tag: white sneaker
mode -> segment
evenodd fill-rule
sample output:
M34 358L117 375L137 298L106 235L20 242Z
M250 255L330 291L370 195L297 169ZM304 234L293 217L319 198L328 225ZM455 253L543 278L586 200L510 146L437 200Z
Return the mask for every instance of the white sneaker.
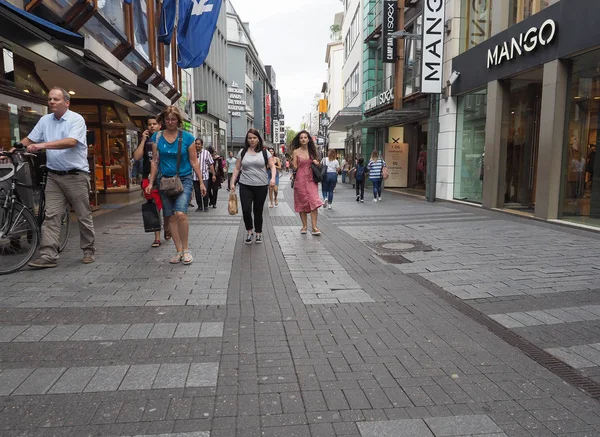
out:
M328 210L331 210L332 208L331 204L330 203L327 207Z
M382 200L380 196L378 199L378 202L381 202Z
M327 208L328 204L328 199L324 199L323 201L324 205L323 204L324 208Z
M375 198L374 197L373 202L377 202L377 199Z
M364 199L360 199L360 202L363 203L364 203Z

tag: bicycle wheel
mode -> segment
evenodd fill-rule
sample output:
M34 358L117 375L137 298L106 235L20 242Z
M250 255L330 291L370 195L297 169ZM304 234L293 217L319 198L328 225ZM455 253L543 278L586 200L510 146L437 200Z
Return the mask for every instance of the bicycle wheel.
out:
M14 203L11 223L8 222L10 209L10 206L6 208L0 206L0 275L11 273L18 270L28 263L35 253L39 243L39 234L36 220L32 213L23 205L19 203Z
M67 206L61 218L61 222L59 238L59 245L58 249L59 253L64 250L68 242L70 226L70 208L71 207Z

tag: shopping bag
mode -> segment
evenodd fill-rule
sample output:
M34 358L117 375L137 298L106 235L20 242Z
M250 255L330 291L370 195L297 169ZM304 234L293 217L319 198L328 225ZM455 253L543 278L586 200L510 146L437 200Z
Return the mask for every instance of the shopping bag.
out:
M142 205L142 212L145 232L153 232L161 230L161 222L157 206L152 200L150 200Z
M232 191L229 195L228 206L228 211L230 215L236 215L238 212L238 204L237 195L236 193Z

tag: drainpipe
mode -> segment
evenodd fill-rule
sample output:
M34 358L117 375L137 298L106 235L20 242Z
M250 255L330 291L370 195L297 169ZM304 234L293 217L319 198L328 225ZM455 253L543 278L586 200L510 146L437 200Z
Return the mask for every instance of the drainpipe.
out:
M427 156L427 161L426 170L427 174L426 183L426 200L429 202L434 202L436 198L437 168L438 141L439 121L439 94L430 94L430 111L428 135Z

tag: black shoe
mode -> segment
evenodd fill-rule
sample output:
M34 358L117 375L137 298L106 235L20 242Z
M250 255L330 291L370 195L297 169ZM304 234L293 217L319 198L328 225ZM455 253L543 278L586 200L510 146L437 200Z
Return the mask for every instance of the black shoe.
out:
M356 202L359 202L360 198L360 196L356 196Z
M257 244L261 244L262 242L262 234L257 234L255 239L255 243Z
M216 204L211 206L213 207L211 208L216 209L217 208Z
M245 244L252 244L253 234L247 234L247 236L245 240Z

